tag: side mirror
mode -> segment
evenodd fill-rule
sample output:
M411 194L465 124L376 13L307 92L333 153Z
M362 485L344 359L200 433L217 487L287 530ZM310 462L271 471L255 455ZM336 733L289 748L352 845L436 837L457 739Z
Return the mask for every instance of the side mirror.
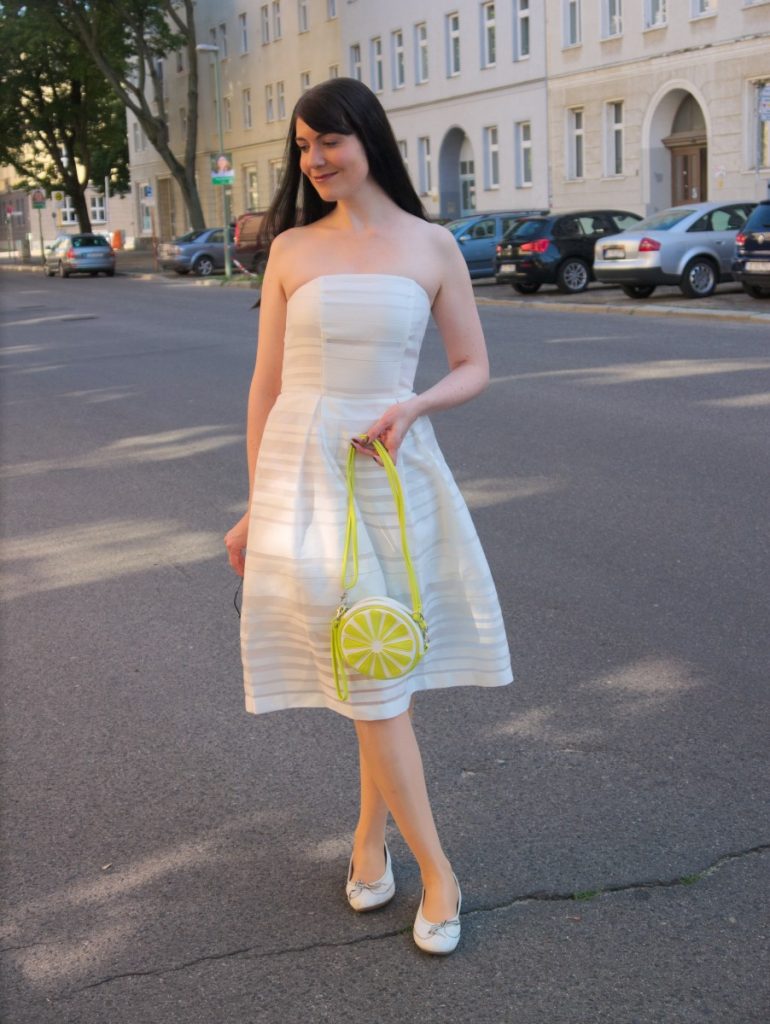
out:
M471 235L466 233L458 237L458 242L462 244L470 240L471 240Z

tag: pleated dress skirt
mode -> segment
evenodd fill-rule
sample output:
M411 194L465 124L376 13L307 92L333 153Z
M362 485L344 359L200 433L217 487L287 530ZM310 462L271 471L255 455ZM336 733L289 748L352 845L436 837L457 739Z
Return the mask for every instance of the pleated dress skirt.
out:
M417 418L400 448L397 466L405 498L407 530L430 636L430 648L414 671L396 680L377 681L349 672L349 698L338 698L331 664L330 626L341 596L341 567L347 511L345 467L351 437L362 434L391 404L412 397L415 371L430 312L430 300L420 285L410 278L383 274L332 274L313 279L295 291L288 302L281 392L266 423L257 462L250 513L241 621L241 640L246 710L254 714L295 707L327 707L350 719L373 720L391 718L407 710L414 692L462 685L499 686L512 682L509 649L494 583L470 514L440 450L428 418ZM359 576L349 600L387 595L411 606L396 511L385 471L367 456L357 457L355 492L358 518Z

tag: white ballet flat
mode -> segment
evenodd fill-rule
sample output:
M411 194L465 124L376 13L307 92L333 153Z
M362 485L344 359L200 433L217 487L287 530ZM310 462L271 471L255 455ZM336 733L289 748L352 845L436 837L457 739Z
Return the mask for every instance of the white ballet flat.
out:
M462 897L458 879L453 875L457 887L458 895L456 915L437 924L427 920L422 913L425 895L424 888L413 928L413 937L416 944L423 951L437 955L446 955L452 953L456 948L459 942L461 931L460 913Z
M359 880L353 880L353 856L351 856L346 887L346 893L350 907L359 912L366 912L379 908L391 901L395 893L395 885L390 854L386 843L385 848L386 865L384 874L376 881L369 883Z

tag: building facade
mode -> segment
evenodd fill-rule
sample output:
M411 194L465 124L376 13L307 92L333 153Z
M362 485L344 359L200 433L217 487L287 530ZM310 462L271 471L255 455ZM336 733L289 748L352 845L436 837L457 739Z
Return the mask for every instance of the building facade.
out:
M646 213L690 201L764 198L770 176L770 123L760 121L758 104L762 88L770 82L770 0L547 0L549 161L554 209L609 206Z
M267 207L280 180L286 134L292 107L303 90L328 78L344 74L362 80L381 96L416 188L431 216L445 220L478 211L609 206L645 213L692 199L764 197L770 175L770 123L760 120L758 99L770 76L770 0L392 0L387 4L366 0L200 0L196 6L198 41L218 47L217 54L199 53L200 87L198 181L205 215L210 225L223 221L223 187L210 184L211 157L218 152L214 60L221 71L224 144L236 174L230 193L232 214ZM174 180L129 114L128 127L137 235L171 237L189 226ZM164 62L164 89L173 149L181 156L186 136L186 55L173 53Z

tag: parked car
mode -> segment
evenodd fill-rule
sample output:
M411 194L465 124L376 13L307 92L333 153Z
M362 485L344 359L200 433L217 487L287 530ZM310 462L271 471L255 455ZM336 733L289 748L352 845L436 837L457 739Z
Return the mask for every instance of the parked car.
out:
M560 291L567 293L577 293L586 289L593 276L594 247L597 239L606 235L613 235L638 223L642 217L628 211L606 210L588 210L528 218L518 222L501 241L496 253L496 281L510 283L515 290L523 294L535 293L543 284L555 284Z
M736 236L734 258L732 264L732 272L735 279L741 283L745 291L755 298L770 298L770 200L760 201Z
M627 295L634 298L645 298L651 295L659 284L678 285L685 296L692 298L708 297L719 282L732 280L731 266L736 237L756 203L732 201L719 203L709 202L677 206L655 213L621 235L601 239L597 243L593 270L598 281L619 284Z
M490 213L479 213L452 221L444 225L455 236L472 278L491 277L495 272L495 258L496 248L507 231L520 219L535 213L548 212L532 210L521 210Z
M162 269L173 270L180 274L186 274L191 271L198 276L208 277L216 270L223 270L225 262L224 235L223 227L218 228L194 229L177 238L171 243L162 243L159 247L159 261ZM233 232L230 228L229 237L231 255L233 252Z
M237 219L235 227L235 240L234 257L246 270L259 275L263 274L266 266L268 253L260 234L265 214L252 211L240 215Z
M44 252L44 270L47 276L53 276L58 273L62 278L77 273L86 273L94 277L101 272L111 277L115 274L115 254L108 240L102 235L91 233L80 233L72 235L60 235Z

